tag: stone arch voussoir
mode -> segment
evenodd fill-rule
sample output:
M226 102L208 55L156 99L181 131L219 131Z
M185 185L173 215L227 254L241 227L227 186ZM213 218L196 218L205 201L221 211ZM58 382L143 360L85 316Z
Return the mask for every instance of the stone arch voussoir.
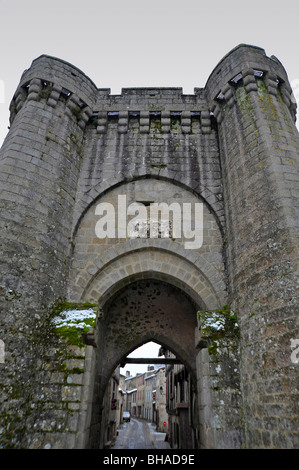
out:
M119 186L135 181L147 179L154 179L169 182L176 186L183 188L196 196L201 198L209 208L214 215L217 223L222 233L223 233L225 224L223 204L209 188L200 184L197 180L193 179L187 182L178 179L174 171L172 176L168 170L167 175L159 174L148 174L146 169L139 169L136 173L132 172L131 178L124 180L122 175L114 176L98 183L98 184L82 194L77 203L74 211L73 232L73 236L75 236L79 227L81 220L92 205L108 192Z
M164 250L148 246L143 249L132 249L122 254L116 256L107 263L103 263L103 260L99 260L101 267L95 271L91 277L87 272L85 279L82 274L77 283L77 289L78 300L96 302L103 304L109 296L113 295L118 289L128 284L137 279L148 278L161 279L179 287L186 292L197 302L204 308L212 309L218 308L225 303L226 297L225 286L220 276L213 267L204 260L198 259L197 264L193 263L177 253L173 245L172 250ZM111 253L106 253L108 257Z

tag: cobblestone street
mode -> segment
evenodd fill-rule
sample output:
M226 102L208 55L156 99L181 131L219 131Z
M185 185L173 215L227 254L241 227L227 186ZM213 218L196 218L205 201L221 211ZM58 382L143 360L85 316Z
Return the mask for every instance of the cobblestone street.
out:
M118 435L115 444L111 449L170 449L169 443L164 441L165 437L165 433L155 432L155 424L139 419L133 418L130 422L122 424L118 431Z

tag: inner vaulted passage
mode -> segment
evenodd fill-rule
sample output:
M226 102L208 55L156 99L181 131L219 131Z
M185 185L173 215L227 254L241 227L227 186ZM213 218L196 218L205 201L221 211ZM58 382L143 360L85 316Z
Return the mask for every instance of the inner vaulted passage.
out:
M130 352L148 341L154 341L160 344L166 349L172 351L181 362L186 365L191 375L194 387L196 387L196 357L198 352L195 347L194 340L194 332L197 325L197 305L182 291L173 285L154 279L149 278L133 282L119 291L110 299L106 303L103 308L103 316L98 325L99 334L98 339L99 344L105 343L105 349L104 354L99 355L95 363L95 388L93 399L93 410L91 414L90 437L89 446L96 447L101 438L100 425L102 418L100 411L103 405L103 401L108 381L117 365L122 362Z
M189 365L189 368L195 370L196 349L194 343L194 331L197 324L197 317L196 313L199 308L184 292L172 285L159 280L149 278L136 281L121 289L110 299L106 303L103 308L103 319L101 320L100 337L105 338L107 342L105 361L109 377L114 368L132 351L145 342L152 340L175 351L178 358Z

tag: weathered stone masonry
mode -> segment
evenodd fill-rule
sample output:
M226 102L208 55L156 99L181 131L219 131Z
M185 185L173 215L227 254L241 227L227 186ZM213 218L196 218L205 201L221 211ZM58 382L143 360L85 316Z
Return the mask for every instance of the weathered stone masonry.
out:
M176 354L189 370L192 381L193 402L191 423L195 448L298 448L298 364L291 360L291 340L298 338L299 139L295 123L296 110L285 70L276 57L267 57L263 49L241 44L224 57L211 74L204 88L196 88L193 95L183 95L181 88L127 88L119 95L111 95L109 89L100 89L76 67L53 57L41 56L24 73L11 103L11 126L0 152L1 219L0 336L5 348L4 361L0 362L0 446L8 448L72 448L101 447L103 440L102 412L106 384L113 370L131 351L148 340L155 340ZM95 206L103 201L115 204L120 194L126 194L128 202L202 202L204 206L204 244L199 250L186 250L183 239L98 239L95 234ZM85 344L58 335L51 321L55 313L71 306L76 309L97 308L98 314L94 329L84 337ZM203 318L216 313L226 319L221 333L204 328Z

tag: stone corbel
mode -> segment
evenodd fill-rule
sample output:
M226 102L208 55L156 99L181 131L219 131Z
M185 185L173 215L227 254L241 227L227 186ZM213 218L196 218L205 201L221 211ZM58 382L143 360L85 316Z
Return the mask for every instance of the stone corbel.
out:
M249 93L253 91L257 91L258 88L257 87L256 79L254 74L254 70L251 68L247 68L242 70L243 82L247 92Z
M95 330L96 329L92 328L86 333L84 333L81 335L82 341L83 343L90 346L97 347L95 334Z

